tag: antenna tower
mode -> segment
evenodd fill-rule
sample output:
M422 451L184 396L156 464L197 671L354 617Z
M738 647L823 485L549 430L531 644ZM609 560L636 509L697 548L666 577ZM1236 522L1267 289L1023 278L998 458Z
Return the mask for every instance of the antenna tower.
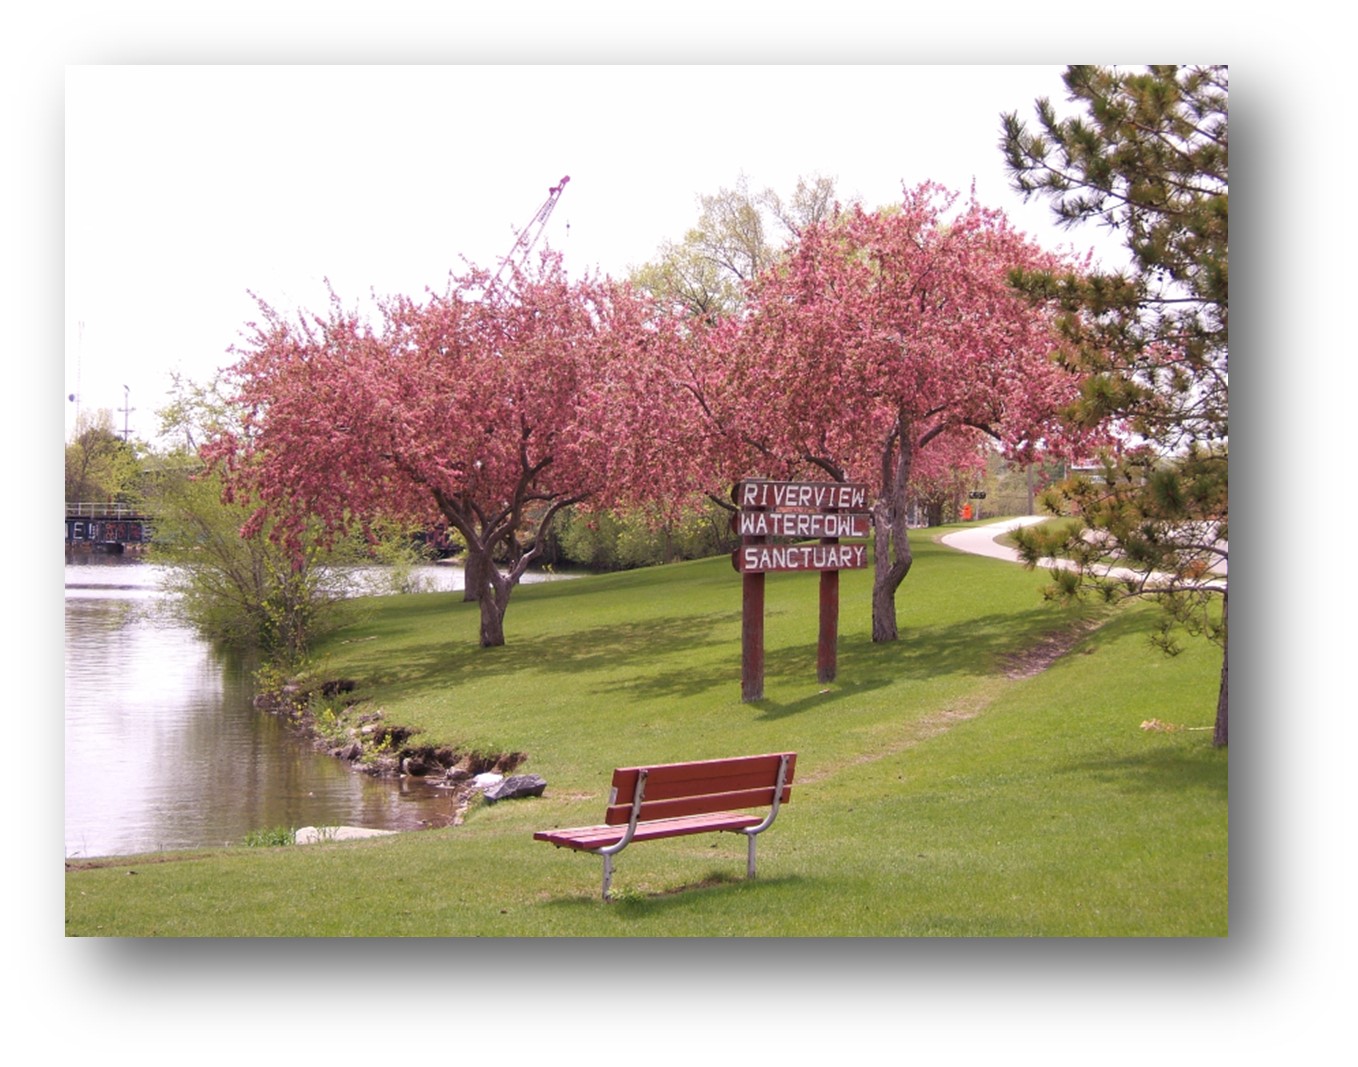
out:
M130 407L130 390L128 386L124 384L125 399L124 406L121 410L124 415L124 429L122 432L125 442L130 441L130 432L128 418L131 412L137 410Z

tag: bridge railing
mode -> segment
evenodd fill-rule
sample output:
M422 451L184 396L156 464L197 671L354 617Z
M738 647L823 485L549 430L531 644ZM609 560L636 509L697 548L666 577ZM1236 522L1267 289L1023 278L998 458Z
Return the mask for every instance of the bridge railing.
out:
M90 518L123 519L140 517L139 509L130 504L113 502L65 502L65 513L68 518Z

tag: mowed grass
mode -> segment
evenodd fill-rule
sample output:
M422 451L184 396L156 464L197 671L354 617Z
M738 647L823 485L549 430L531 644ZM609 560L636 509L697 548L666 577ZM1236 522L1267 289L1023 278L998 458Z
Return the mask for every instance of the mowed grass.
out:
M916 563L898 596L901 640L877 646L870 641L868 572L842 574L839 677L827 686L816 682L817 578L773 574L767 588L765 700L740 702L740 580L726 558L520 588L509 607L506 648L477 648L477 610L453 593L365 600L353 622L317 652L318 675L356 679L358 695L426 742L470 751L526 753L522 767L549 782L543 798L473 806L463 826L353 842L127 858L67 873L66 933L99 936L1224 936L1227 932L1227 759L1204 730L1146 731L1147 719L1188 727L1210 727L1220 661L1216 648L1200 642L1171 660L1149 646L1156 610L1131 607L1101 618L1042 602L1043 574L941 547L933 529L915 537ZM736 835L707 835L633 845L618 857L612 904L599 900L600 859L532 841L533 830L599 821L612 767L786 750L800 753L793 799L759 843L759 878L745 881L744 840ZM1025 653L1067 632L1075 645L1038 673L1016 676Z

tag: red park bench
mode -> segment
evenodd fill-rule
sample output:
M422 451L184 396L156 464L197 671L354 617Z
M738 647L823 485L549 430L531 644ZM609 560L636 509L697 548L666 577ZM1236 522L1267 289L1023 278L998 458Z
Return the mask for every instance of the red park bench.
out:
M747 878L755 877L756 836L773 824L781 804L789 801L797 754L780 753L715 760L617 769L613 773L611 794L602 825L538 831L533 839L603 856L602 896L607 901L613 872L613 857L634 841L654 840L698 833L727 831L746 834L748 843ZM766 814L751 813L747 809L768 807Z

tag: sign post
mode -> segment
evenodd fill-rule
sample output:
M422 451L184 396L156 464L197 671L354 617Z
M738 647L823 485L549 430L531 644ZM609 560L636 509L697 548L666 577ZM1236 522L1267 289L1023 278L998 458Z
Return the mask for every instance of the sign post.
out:
M818 681L824 684L833 681L837 673L837 637L839 606L839 571L820 571L819 627L817 673Z
M743 571L742 576L742 702L763 700L764 653L765 571ZM749 544L759 545L767 541L767 536L754 535L742 538L742 547Z
M736 484L732 496L740 509L734 523L743 541L733 557L733 565L742 575L742 701L763 699L764 649L764 577L769 571L817 571L820 577L817 677L824 684L836 677L839 604L839 570L866 568L866 547L861 544L841 544L841 537L866 537L870 517L866 512L867 486L855 483L797 483L749 480ZM770 538L817 539L812 543L776 543Z

